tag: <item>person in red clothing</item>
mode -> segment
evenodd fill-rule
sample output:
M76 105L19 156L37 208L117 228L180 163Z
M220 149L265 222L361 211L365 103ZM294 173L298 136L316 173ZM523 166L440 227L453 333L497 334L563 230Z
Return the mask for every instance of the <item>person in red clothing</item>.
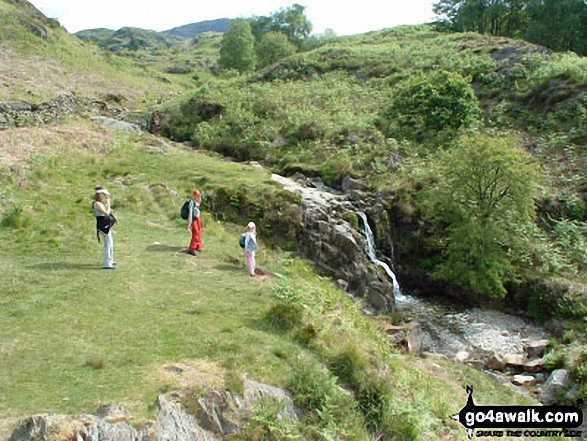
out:
M189 246L188 253L195 256L197 251L201 251L203 246L202 239L202 226L200 213L201 193L198 189L192 190L192 201L190 201L190 208L188 220L188 229L191 233L191 241Z

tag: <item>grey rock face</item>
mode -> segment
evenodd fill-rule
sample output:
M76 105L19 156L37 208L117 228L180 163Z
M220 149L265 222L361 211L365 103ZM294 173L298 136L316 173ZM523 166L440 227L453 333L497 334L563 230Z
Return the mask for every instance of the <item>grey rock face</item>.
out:
M138 116L139 124L125 122L120 120L129 116L128 110L110 106L102 101L79 98L70 92L58 96L51 100L40 104L20 103L0 103L0 130L10 129L15 127L30 126L38 126L52 122L62 120L76 116L95 115L101 115L104 123L114 124L116 128L136 130L141 130L141 123L148 127L148 122L156 117L150 114Z
M12 435L9 441L47 441L67 439L94 441L108 440L115 441L132 441L144 439L138 431L126 422L110 423L103 419L92 415L67 416L46 414L33 416L24 420Z
M157 440L192 441L215 441L219 439L216 436L202 428L194 416L187 413L178 402L169 401L165 396L158 396L158 402L160 410L156 421L153 427Z
M251 415L253 407L261 400L267 398L280 402L283 408L278 417L284 419L298 419L298 413L294 406L292 396L283 390L263 383L245 379L243 394L234 394L228 391L209 388L196 399L196 409L190 406L195 415L188 412L183 402L194 391L190 389L181 390L157 397L158 412L156 420L141 427L135 427L129 422L131 415L123 408L114 404L104 405L99 408L95 415L84 414L71 416L46 414L32 416L23 420L13 432L8 441L60 441L64 440L103 441L219 441L232 434L238 433Z
M345 281L348 291L357 296L365 298L369 306L382 313L394 311L395 307L392 284L375 266L367 254L366 250L365 237L357 230L353 228L344 217L356 216L353 206L345 195L335 193L319 183L312 182L310 186L273 174L272 179L284 185L285 189L301 194L302 198L301 206L303 213L302 220L303 224L298 235L298 247L301 253L322 271L331 277Z
M142 131L140 127L136 124L126 122L102 116L95 116L91 118L92 120L110 127L116 130L124 130L133 131L138 133Z

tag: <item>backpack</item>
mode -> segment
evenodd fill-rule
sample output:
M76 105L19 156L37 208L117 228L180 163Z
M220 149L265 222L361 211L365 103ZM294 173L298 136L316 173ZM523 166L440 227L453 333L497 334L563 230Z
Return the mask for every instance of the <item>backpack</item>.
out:
M180 213L182 219L187 220L189 219L190 210L190 206L191 200L188 200L182 205Z
M241 248L245 248L245 236L243 235L242 234L239 240L239 244Z

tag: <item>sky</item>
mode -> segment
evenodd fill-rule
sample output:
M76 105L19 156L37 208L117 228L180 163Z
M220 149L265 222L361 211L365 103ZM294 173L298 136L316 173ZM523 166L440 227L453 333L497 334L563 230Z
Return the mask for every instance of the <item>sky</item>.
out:
M191 0L28 0L49 18L56 18L71 34L86 29L105 28L115 30L125 27L137 27L150 30L161 31L197 22L222 18L246 18L254 16L268 16L282 8L287 8L296 3L306 7L305 14L313 26L313 34L322 33L327 29L331 29L338 35L349 35L407 24L420 24L433 21L432 5L435 0L367 0L343 2L339 0L209 0L205 1Z

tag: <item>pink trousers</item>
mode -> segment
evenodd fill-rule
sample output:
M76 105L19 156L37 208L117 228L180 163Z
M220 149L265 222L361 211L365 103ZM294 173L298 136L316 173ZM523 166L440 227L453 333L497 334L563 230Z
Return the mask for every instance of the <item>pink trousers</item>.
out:
M256 263L255 262L255 252L253 251L244 251L245 255L246 265L248 271L251 276L255 276L255 267Z

